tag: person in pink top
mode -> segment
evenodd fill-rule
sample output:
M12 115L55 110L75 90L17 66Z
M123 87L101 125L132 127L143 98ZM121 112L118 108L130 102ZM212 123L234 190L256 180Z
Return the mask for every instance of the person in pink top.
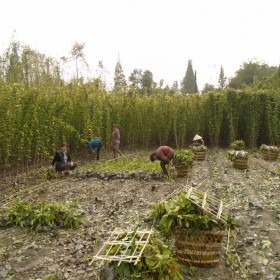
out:
M119 129L118 129L116 124L113 124L112 141L112 147L114 155L114 158L117 158L117 154L118 154L122 156L123 155L121 151L119 150L120 140L120 134Z
M171 163L171 161L174 156L174 150L171 148L167 146L160 146L156 151L150 154L150 159L153 163L156 160L160 160L160 164L164 174L168 177L168 173L166 168L166 164L170 165Z

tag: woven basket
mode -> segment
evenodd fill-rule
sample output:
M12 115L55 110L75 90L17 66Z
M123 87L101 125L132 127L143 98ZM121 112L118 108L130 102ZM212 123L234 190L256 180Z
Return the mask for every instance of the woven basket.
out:
M226 232L220 231L218 232L202 231L201 234L194 234L191 230L187 229L180 229L176 231L175 240L175 248L177 257L182 261L190 265L203 266L213 266L217 265L221 257L222 249L222 242Z
M262 159L266 160L270 161L268 160L274 161L278 159L279 151L275 150L263 150L262 153Z
M175 165L175 166L177 177L181 177L188 176L190 173L192 169L192 167L191 166L183 165Z
M233 160L233 167L239 169L247 169L248 167L248 158L235 158L237 159Z
M195 154L195 160L200 161L202 161L206 159L207 151L205 150L201 150L203 151L196 151Z

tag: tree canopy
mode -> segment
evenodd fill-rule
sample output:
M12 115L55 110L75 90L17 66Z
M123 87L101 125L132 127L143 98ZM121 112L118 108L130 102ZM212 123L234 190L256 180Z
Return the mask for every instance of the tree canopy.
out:
M198 92L198 89L196 79L196 75L193 70L192 64L192 60L188 60L188 64L186 73L182 81L181 86L181 92L185 94L192 94Z
M243 88L247 86L255 86L261 81L271 76L277 69L277 67L273 66L268 66L268 65L264 63L256 62L248 61L250 62L244 62L240 68L240 69L236 71L235 76L236 77L231 78L228 86L231 88L239 89Z

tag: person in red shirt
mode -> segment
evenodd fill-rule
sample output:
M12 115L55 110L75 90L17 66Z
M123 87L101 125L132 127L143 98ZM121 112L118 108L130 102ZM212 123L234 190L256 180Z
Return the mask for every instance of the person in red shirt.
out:
M150 154L150 159L153 163L155 160L159 160L160 162L160 164L164 174L168 177L168 173L166 168L166 164L170 165L171 163L171 161L174 156L174 150L171 148L167 146L160 146L156 151Z
M114 157L115 158L117 158L117 154L121 155L121 156L123 155L121 151L119 150L120 140L120 133L118 128L116 124L113 124L112 129L113 127L112 138L112 146Z

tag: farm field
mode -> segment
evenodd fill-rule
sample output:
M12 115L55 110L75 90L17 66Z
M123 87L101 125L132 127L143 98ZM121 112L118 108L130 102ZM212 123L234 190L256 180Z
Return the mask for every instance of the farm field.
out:
M150 207L153 203L162 201L176 192L190 187L210 194L225 201L229 213L233 215L241 227L232 234L228 245L225 237L223 255L218 266L198 269L195 277L185 276L185 279L217 280L234 279L271 280L280 278L280 196L279 161L269 162L262 159L259 153L249 154L249 168L245 170L234 169L231 162L225 157L226 150L218 149L213 149L208 152L207 160L196 162L190 176L171 180L164 179L159 176L146 176L145 171L128 176L122 176L123 172L116 170L114 176L105 173L99 176L85 168L86 163L82 163L82 167L75 173L66 178L54 179L47 182L44 178L44 169L40 170L32 175L20 175L14 180L4 178L1 183L1 210L4 214L6 208L17 198L30 202L36 202L44 200L51 202L57 201L65 204L71 202L76 204L80 213L84 215L83 224L76 229L60 229L56 231L45 228L42 233L15 227L0 227L0 279L80 279L97 279L97 263L89 264L103 242L115 228L130 229L137 227L144 229L150 229L150 224L143 222L149 213ZM148 158L148 153L142 152L138 154ZM51 275L58 278L45 278ZM225 255L227 244L229 251Z

